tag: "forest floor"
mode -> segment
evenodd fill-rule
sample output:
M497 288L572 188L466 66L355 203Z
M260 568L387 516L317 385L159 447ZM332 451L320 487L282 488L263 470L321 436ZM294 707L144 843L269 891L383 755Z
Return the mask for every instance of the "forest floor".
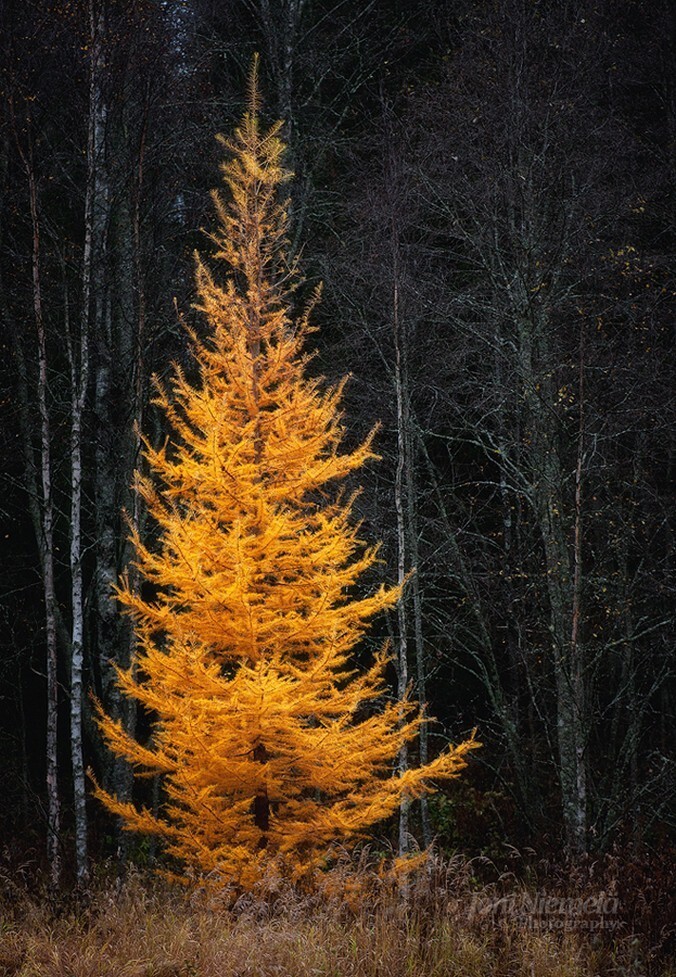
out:
M341 883L340 892L311 897L281 892L266 899L244 898L227 907L202 894L190 897L152 879L133 873L123 882L100 880L85 899L70 897L57 903L30 895L25 886L0 877L0 977L288 977L659 977L676 977L676 964L668 953L667 940L674 930L658 921L658 933L651 932L650 904L643 895L629 910L607 879L567 887L532 887L506 877L489 884L479 882L466 863L452 863L410 883L406 892L372 876L365 883L356 876Z

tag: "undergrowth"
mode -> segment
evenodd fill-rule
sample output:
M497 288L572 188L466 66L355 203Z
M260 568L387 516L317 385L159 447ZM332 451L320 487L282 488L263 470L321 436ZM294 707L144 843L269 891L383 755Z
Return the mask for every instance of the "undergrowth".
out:
M567 892L563 879L544 893L504 873L488 883L479 883L475 864L459 859L429 865L402 884L360 864L309 894L279 885L274 892L223 899L211 891L197 891L190 897L151 878L131 872L124 882L100 879L87 894L55 902L8 877L0 878L0 977L582 977L676 977L664 941L655 946L635 932L608 880L572 878ZM556 928L564 904L570 925ZM555 902L570 897L573 903Z

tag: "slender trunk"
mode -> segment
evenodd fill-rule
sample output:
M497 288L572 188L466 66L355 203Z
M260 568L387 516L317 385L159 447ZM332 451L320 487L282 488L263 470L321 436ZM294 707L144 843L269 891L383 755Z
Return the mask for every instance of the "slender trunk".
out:
M586 811L584 674L581 663L578 632L579 624L579 606L574 597L576 568L579 573L577 586L581 587L581 551L576 551L574 535L572 562L564 517L563 476L562 461L556 443L557 437L550 413L543 405L554 401L548 382L543 381L537 393L530 340L521 344L521 372L529 405L532 428L531 466L534 478L533 493L545 558L557 708L558 769L567 847L573 855L586 851L587 841ZM581 523L575 518L574 524L579 547L582 541ZM578 445L578 462L581 466L582 445ZM545 329L545 325L540 327L540 336Z
M408 371L404 370L404 392L409 402L409 408L406 412L408 421L406 464L407 525L410 554L410 562L415 571L411 581L416 671L416 690L423 722L420 728L419 739L419 757L421 766L425 766L429 759L428 729L425 715L426 711L427 673L423 625L422 598L420 579L418 539L417 496L413 449L414 437L410 428L411 421L408 379ZM423 796L420 800L420 808L423 845L427 848L432 844L432 832L427 798Z
M130 419L129 430L123 441L123 465L117 473L117 482L123 496L132 481L141 457L141 433L143 421L144 372L144 344L146 328L145 284L142 255L141 209L148 116L148 102L146 97L136 160L136 173L128 198L124 198L119 207L118 236L114 248L121 258L116 278L118 285L118 311L119 321L117 341L122 352L122 361L125 374L131 378L128 405ZM118 658L123 667L135 668L138 641L134 624L127 618L118 626L119 644ZM132 768L128 762L119 757L115 759L114 783L116 796L130 801L133 782ZM121 563L131 592L139 592L140 576L128 539L121 553ZM136 701L131 698L121 700L118 695L116 704L125 728L132 736L136 727L137 713ZM142 515L140 492L131 491L125 510L129 526L139 534ZM119 831L118 850L121 865L125 863L128 832ZM156 777L152 789L159 791L159 781Z
M89 378L89 339L96 240L95 228L97 173L101 151L101 97L99 75L102 57L101 39L102 11L95 12L94 0L89 1L91 51L87 156L87 175L84 218L85 230L82 270L82 302L79 347L71 340L68 347L71 373L71 535L70 548L72 627L71 650L71 750L75 814L76 866L78 885L85 885L88 875L86 794L83 749L83 711L82 690L84 651L84 603L82 557L82 481L83 475L82 430Z
M84 631L84 601L81 545L82 487L82 426L87 384L87 348L86 331L82 332L78 368L71 340L68 344L71 372L71 429L70 433L71 495L70 557L72 622L71 645L70 704L71 746L75 819L76 872L78 885L85 885L88 875L87 852L87 818L82 726ZM66 335L70 337L67 297L66 292Z
M141 457L144 398L144 346L146 331L146 311L145 280L142 255L141 211L144 177L144 166L148 119L148 104L146 100L138 150L136 181L134 191L132 229L134 280L137 301L136 330L132 352L132 380L133 392L131 437L128 470L131 476L140 462ZM137 593L140 586L140 573L128 546L122 559L128 576L130 592ZM142 515L140 493L134 490L131 494L131 505L128 515L131 529L139 535ZM128 621L128 657L130 668L135 669L138 641L135 627ZM133 736L136 725L136 701L129 697L126 707L125 726ZM130 799L133 778L130 767L127 763L128 781L122 796Z
M120 656L117 641L119 636L118 619L113 598L113 589L117 576L116 534L118 523L116 486L120 462L116 455L115 420L112 401L114 390L112 371L113 342L112 312L101 274L99 262L104 259L99 246L96 257L97 270L93 300L93 333L96 337L94 388L94 414L97 426L94 457L95 470L96 575L95 580L96 640L102 699L113 716L119 717L121 706L113 666ZM106 774L109 785L116 788L118 761L111 756ZM95 238L103 229L94 221Z
M582 556L583 536L582 513L582 482L585 422L584 357L584 332L582 332L580 343L579 382L579 423L575 480L575 518L574 527L572 616L570 650L570 668L575 714L576 739L575 743L576 759L576 804L574 833L578 847L586 850L587 812L586 751L584 718L585 714L585 690L583 657L580 639L580 630L582 591Z
M105 51L105 0L90 0L90 27L92 42L90 77L87 225L89 298L86 311L90 330L95 339L93 352L94 412L97 427L95 445L95 473L96 569L94 590L96 611L96 645L103 703L109 708L115 695L113 664L115 657L116 616L112 598L112 587L116 578L115 532L117 517L115 498L115 467L113 433L111 365L113 353L112 344L112 316L107 285L108 229L110 214L110 196L106 155L107 123L107 106L104 91ZM108 769L104 778L112 788L113 769Z
M92 340L91 365L96 428L94 454L94 487L96 544L93 589L95 616L96 663L102 700L110 714L120 718L119 694L114 679L114 665L117 660L118 621L112 597L112 588L117 576L116 543L117 524L116 483L120 462L116 455L114 432L112 365L113 359L111 299L108 286L108 240L111 205L107 157L108 109L105 90L106 72L106 0L89 0L91 40L87 204L86 216L88 300L86 305L87 327ZM105 751L102 757L102 778L107 788L120 795L122 763ZM126 837L117 823L116 840L124 856Z
M635 500L630 489L627 498L622 500L624 531L618 538L618 559L616 572L621 585L621 613L623 640L618 640L619 661L617 665L617 686L621 691L610 722L609 741L615 761L609 768L606 791L609 801L604 823L600 828L598 840L603 844L630 810L632 817L632 835L635 843L640 842L641 822L638 751L645 701L637 694L637 666L634 634L636 627L633 610L633 600L630 564L630 541L634 538ZM640 437L635 440L632 451L633 467L633 485L637 484L643 461L643 446Z
M48 388L46 335L42 306L40 266L40 230L38 212L37 189L31 151L24 159L28 176L32 233L32 261L33 299L38 345L38 401L41 437L41 489L43 590L46 614L47 660L47 737L46 746L48 813L48 831L47 844L51 886L55 890L59 888L61 874L60 837L61 820L58 781L58 694L56 605L54 565L54 516L51 477L50 418L47 398Z
M416 690L422 721L419 734L419 758L421 766L427 765L429 757L428 728L425 718L427 691L427 675L422 606L422 593L420 577L419 534L417 502L418 498L414 446L417 442L416 433L413 429L410 380L408 365L408 348L409 338L401 323L398 335L399 354L395 367L395 381L399 385L402 403L401 420L403 424L404 474L406 503L405 512L405 542L408 548L408 562L413 571L410 585L413 614L413 631L415 654ZM432 834L427 796L420 798L420 809L423 844L426 849L432 843Z
M402 378L402 348L399 303L398 243L393 222L392 236L393 252L393 325L395 348L395 383L397 418L397 458L394 489L397 530L397 584L403 589L406 579L407 548L406 543L405 499L406 447L405 399ZM407 617L405 597L403 592L397 606L398 628L398 654L397 658L398 698L402 704L407 694L408 681ZM400 856L408 852L410 845L409 823L410 799L403 795L399 811L399 832L398 847ZM408 745L403 743L398 756L398 773L402 776L408 768Z
M253 801L253 805L254 823L261 833L258 843L258 849L266 849L268 842L268 835L270 820L270 808L267 788L264 783L258 789ZM264 744L259 742L253 749L253 759L262 765L265 765L268 757L266 748Z
M263 310L263 296L262 289L264 260L261 247L262 237L258 188L253 193L251 205L250 240L253 245L254 260L247 269L250 299L248 314L249 329L247 346L251 362L252 408L256 421L254 441L254 458L259 480L262 476L261 469L263 448L260 418L260 375L261 333ZM262 850L267 848L270 819L270 805L265 773L265 768L268 757L267 748L261 740L257 740L254 744L252 753L254 761L261 765L261 780L253 799L252 807L255 825L261 832L257 847ZM253 81L253 90L257 91L257 76L254 68Z

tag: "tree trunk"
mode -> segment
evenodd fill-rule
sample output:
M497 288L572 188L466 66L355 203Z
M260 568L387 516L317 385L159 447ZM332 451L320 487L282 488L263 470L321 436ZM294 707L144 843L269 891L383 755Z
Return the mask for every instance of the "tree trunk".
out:
M38 363L37 399L40 424L40 487L31 442L31 426L28 416L28 376L23 351L17 330L13 329L21 395L21 416L26 464L26 485L41 565L46 632L47 719L46 728L47 848L51 890L56 893L60 885L61 871L60 833L61 827L60 798L58 784L58 693L57 606L55 588L54 555L54 513L52 489L51 442L50 428L47 341L43 313L41 275L41 245L37 181L33 156L31 120L27 114L27 150L22 147L14 112L14 104L11 98L9 104L13 131L19 156L27 176L32 237L31 265L33 310L36 328ZM3 311L8 315L5 305L3 289Z
M420 728L419 739L419 760L421 766L425 766L429 761L428 732L426 719L427 671L423 625L422 594L420 580L420 564L418 542L417 480L416 479L413 447L415 440L411 426L410 395L408 370L404 369L403 388L409 404L406 414L408 422L407 439L406 491L407 499L407 525L411 565L414 571L411 583L415 648L416 676L416 690L423 722ZM420 800L421 821L423 845L427 848L432 844L432 834L427 797L423 796Z
M50 420L48 402L47 348L42 306L40 266L40 231L36 180L31 149L23 159L28 176L32 233L32 262L33 300L38 346L38 404L40 417L41 465L41 503L42 535L41 550L46 621L47 653L47 735L46 747L48 812L48 826L47 845L51 885L54 892L59 888L61 871L60 840L61 819L58 783L58 699L56 604L54 565L54 519L51 474Z
M82 726L84 635L84 605L82 559L82 428L87 386L88 362L86 331L82 332L78 364L72 342L68 342L71 373L71 420L70 443L71 478L70 490L71 500L70 549L72 629L71 636L70 703L71 746L75 819L76 872L78 885L85 885L88 875L87 850L87 818ZM68 335L68 320L65 327Z
M403 382L401 325L399 311L399 288L398 243L393 220L392 227L393 292L393 326L395 350L395 382L397 425L397 457L394 489L397 532L397 583L403 591L397 606L398 636L397 670L398 684L397 690L399 701L403 703L408 689L408 660L406 599L403 590L406 580L407 549L406 542L405 497L405 476L407 464L406 449L406 405ZM408 853L410 845L409 819L410 800L404 795L399 811L398 851L400 855ZM408 768L408 747L405 743L400 750L398 760L398 772L401 777Z
M519 371L532 435L529 461L532 475L532 494L544 551L557 707L558 768L567 848L573 855L587 851L587 830L585 752L586 720L584 678L579 637L580 597L582 584L581 549L581 511L576 511L573 521L573 546L572 567L568 532L565 519L564 474L553 413L554 395L550 375L543 374L553 360L548 338L550 323L544 311L536 310L527 315L517 313L519 348ZM583 443L580 436L576 463L579 467L576 502L581 505L581 471ZM522 310L527 308L527 301L521 296ZM536 356L539 370L535 368Z
M106 112L101 92L103 5L96 9L95 0L90 0L89 10L91 54L89 89L89 107L85 209L85 235L82 270L82 300L79 347L76 353L75 342L68 344L71 373L71 539L70 551L72 620L71 663L71 748L76 830L76 859L78 884L83 885L88 877L86 794L83 751L83 717L82 682L84 655L84 604L82 562L82 429L89 379L89 341L92 301L98 306L101 297L93 293L99 272L101 232L98 219L101 210L99 173L103 165L105 118Z
M268 839L267 834L269 830L270 816L270 808L267 788L263 785L257 791L253 801L253 806L254 822L256 826L261 832L261 836L258 842L258 848L262 850L266 848L268 844ZM267 751L265 745L259 742L253 749L253 759L262 765L265 765L267 758Z

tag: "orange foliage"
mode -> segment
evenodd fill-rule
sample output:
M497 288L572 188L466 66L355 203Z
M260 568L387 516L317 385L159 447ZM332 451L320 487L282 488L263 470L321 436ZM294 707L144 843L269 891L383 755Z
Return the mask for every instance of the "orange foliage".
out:
M221 285L198 257L196 276L200 308L209 330L206 337L191 335L200 379L193 385L177 367L169 392L160 389L157 399L175 432L171 446L144 448L151 477L137 476L137 487L160 531L160 547L154 552L134 535L139 573L158 593L147 600L123 581L117 595L133 616L141 650L132 668L118 673L119 688L155 716L152 739L143 747L116 721L101 712L98 720L110 750L132 762L138 775L162 773L166 800L157 816L96 788L97 797L132 830L161 836L166 850L183 866L184 878L253 887L274 865L297 875L318 862L332 842L353 838L394 812L403 798L424 794L433 778L453 777L465 764L464 756L474 740L449 750L424 768L392 776L393 765L402 744L415 737L420 720L414 704L389 701L375 709L384 692L385 652L366 671L356 668L350 657L372 616L396 604L399 589L383 586L370 596L350 597L357 579L376 561L376 549L363 546L351 516L352 500L341 495L339 481L373 456L370 437L352 452L342 452L341 392L307 376L303 343L310 328L308 316L292 317L289 295L298 279L286 256L287 210L278 193L290 174L283 169L280 124L262 132L254 98L232 141L222 139L230 158L222 167L229 200L213 195L219 222L215 258L227 271Z

